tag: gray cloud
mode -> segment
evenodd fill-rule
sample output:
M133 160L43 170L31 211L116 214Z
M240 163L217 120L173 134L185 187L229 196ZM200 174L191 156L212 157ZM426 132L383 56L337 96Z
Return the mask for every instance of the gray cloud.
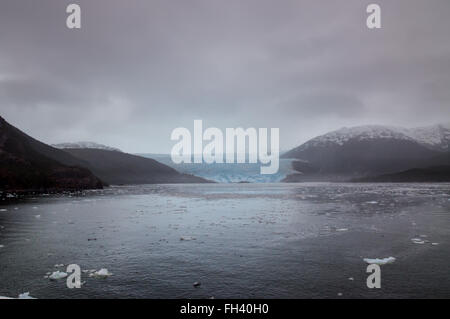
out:
M450 117L450 35L450 3L446 0L381 0L383 29L375 31L365 28L367 1L237 0L167 0L95 1L25 0L21 1L1 1L0 6L0 114L29 133L49 143L82 140L91 140L116 146L131 152L167 152L171 149L170 132L177 126L192 127L194 119L204 119L205 125L219 127L281 127L281 148L289 148L314 136L339 127L364 124L423 125L439 122ZM65 26L65 7L74 1L82 7L82 30L68 30Z

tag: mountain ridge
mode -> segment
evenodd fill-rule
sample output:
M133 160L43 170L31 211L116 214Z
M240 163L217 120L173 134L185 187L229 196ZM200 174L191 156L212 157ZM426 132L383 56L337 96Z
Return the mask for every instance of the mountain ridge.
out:
M122 152L120 149L113 147L89 141L82 141L78 142L73 142L65 143L53 144L50 146L60 149L64 150L65 149L96 149L113 151Z
M0 117L0 190L7 191L53 191L68 190L97 189L103 187L103 183L86 168L81 165L79 160L69 154L51 147L34 139L10 124L2 117ZM56 159L62 159L66 164L62 163Z
M367 125L350 127L346 127L323 134L311 139L297 147L294 148L284 154L285 157L290 156L290 153L296 150L304 149L309 147L326 146L330 144L335 144L342 145L352 139L366 140L377 139L395 139L412 141L434 150L438 150L445 151L449 150L450 140L450 124L439 124L431 126L425 126L414 128L407 128L383 125Z
M400 172L408 169L444 165L449 163L447 155L450 139L450 126L440 125L410 129L379 125L366 125L339 129L314 138L299 146L283 154L282 158L290 158L298 160L292 166L300 174L293 179L292 175L288 180L304 180L312 178L323 180L326 175L331 180L339 180Z
M87 167L97 176L109 184L114 185L134 184L191 183L207 183L212 182L203 178L188 174L184 174L156 160L122 152L99 149L64 149L71 155L87 163Z
M202 178L187 174L183 174L168 166L153 160L125 153L113 148L90 142L88 147L103 147L108 149L87 148L65 149L58 149L41 142L33 138L7 122L4 118L0 116L0 191L12 191L17 192L34 191L38 192L47 191L60 191L102 188L108 184L126 184L179 183L204 183L211 182Z

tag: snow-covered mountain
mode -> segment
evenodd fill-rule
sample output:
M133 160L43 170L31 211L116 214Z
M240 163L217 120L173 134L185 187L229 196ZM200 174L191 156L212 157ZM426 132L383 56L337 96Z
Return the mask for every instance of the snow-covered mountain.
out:
M351 141L391 140L400 140L414 142L433 150L444 151L450 150L450 124L448 125L439 125L415 128L407 128L395 127L376 125L360 126L348 128L342 128L312 139L300 146L297 150L305 150L312 147L326 147L334 145L343 145Z
M450 123L448 124L443 124L425 127L421 127L409 129L403 129L403 133L412 138L423 145L431 148L432 149L444 151L450 151ZM401 131L402 129L397 129Z
M296 170L304 174L329 175L341 175L363 176L390 173L417 167L425 167L435 165L446 165L450 147L450 125L439 125L416 128L405 128L375 125L343 128L312 139L284 154L282 158L291 158L301 160L293 166Z
M64 143L51 145L54 147L60 149L96 149L112 151L122 152L121 150L113 147L111 147L93 142L78 142L74 143Z

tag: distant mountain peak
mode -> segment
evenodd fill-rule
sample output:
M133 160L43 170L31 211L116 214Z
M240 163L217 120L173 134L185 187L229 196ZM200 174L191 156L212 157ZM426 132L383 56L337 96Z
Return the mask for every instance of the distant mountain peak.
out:
M407 128L379 125L370 125L351 127L345 127L325 134L312 139L300 146L300 148L305 149L312 147L324 147L332 145L343 145L350 141L391 140L402 140L417 143L431 149L443 151L448 151L450 142L450 124L439 124L437 125L413 128Z
M63 143L51 145L54 147L60 149L93 149L106 150L111 151L122 152L120 149L93 142L85 141L81 141L83 142L67 143Z
M306 161L307 163L296 162L293 168L302 173L306 172L311 175L329 176L327 178L339 179L343 176L363 176L385 174L409 169L443 165L450 165L448 154L450 149L450 129L445 125L437 125L414 128L407 128L376 125L367 125L340 129L314 138L284 154L282 158L289 158Z
M400 129L393 127L378 125L364 125L366 126L345 127L325 134L312 139L302 145L301 148L318 147L325 147L333 144L336 145L343 145L352 140L357 140L361 141L365 140L386 139L414 140Z

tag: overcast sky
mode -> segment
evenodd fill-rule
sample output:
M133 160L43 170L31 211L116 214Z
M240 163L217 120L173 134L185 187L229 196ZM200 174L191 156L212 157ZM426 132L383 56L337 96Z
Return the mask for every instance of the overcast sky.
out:
M205 126L225 127L279 127L281 149L289 149L319 134L345 126L376 124L418 126L450 121L450 0L392 0L388 1L340 0L99 0L92 1L1 0L0 5L0 115L29 134L47 143L83 141L93 141L117 147L128 152L169 152L174 144L170 139L171 130L180 126L192 129L194 119L202 119ZM382 11L382 30L369 30L366 26L366 6L373 2L380 4ZM82 8L82 30L66 29L66 5L77 2Z

